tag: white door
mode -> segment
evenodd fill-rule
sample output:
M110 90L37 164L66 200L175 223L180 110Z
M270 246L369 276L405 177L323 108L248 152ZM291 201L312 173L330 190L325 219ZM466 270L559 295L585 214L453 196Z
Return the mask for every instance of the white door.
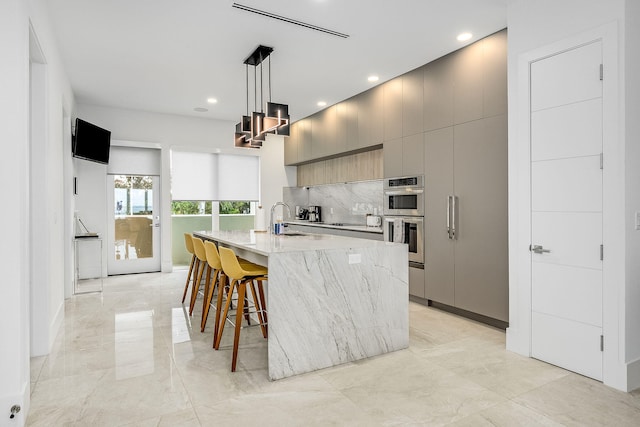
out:
M601 42L593 42L532 63L531 68L531 203L532 310L531 351L534 357L596 379L602 380L602 355L601 346L602 324L602 175L601 163L602 143L602 86L601 75L602 49Z
M108 205L111 211L111 218L108 231L108 274L112 275L160 271L160 257L159 176L109 175L108 178L111 188L108 192Z

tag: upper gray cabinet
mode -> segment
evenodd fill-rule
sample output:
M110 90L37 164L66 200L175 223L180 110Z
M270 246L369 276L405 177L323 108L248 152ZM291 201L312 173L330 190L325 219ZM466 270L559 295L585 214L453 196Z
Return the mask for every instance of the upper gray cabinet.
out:
M407 73L357 95L293 124L290 138L294 141L285 144L285 164L295 164L333 157L342 154L385 144L385 176L418 173L425 168L414 159L421 158L420 150L414 140L407 137L443 128L507 113L507 31L503 30ZM398 152L386 153L397 148Z
M458 124L483 118L483 41L480 41L457 51L449 57L452 62L453 84L453 114L454 124Z
M311 158L314 159L329 156L336 153L335 147L336 137L336 106L332 106L310 117L311 123Z
M298 140L297 135L299 127L298 128L298 123L293 123L290 128L290 136L284 138L284 165L293 165L297 163L298 159Z
M482 66L484 99L483 97L483 117L490 117L507 113L507 30L504 30L482 40L483 56Z
M425 131L429 131L453 125L453 74L452 70L454 65L450 54L432 62L424 67L423 108L423 122Z
M402 136L408 136L417 134L423 132L423 118L424 98L423 92L424 82L424 71L425 67L421 67L404 75L402 79Z
M356 98L351 98L336 105L336 138L335 149L336 153L346 152L360 148L358 145L358 103Z
M358 141L357 148L363 148L383 143L383 122L382 118L383 112L383 93L382 86L378 86L362 93L357 96L357 113Z
M298 126L299 126L297 136L298 141L297 145L298 157L298 162L302 162L307 161L312 159L311 142L312 144L311 135L311 129L312 127L310 118L306 118L301 120L297 122Z
M383 110L384 132L383 141L388 141L403 137L402 136L403 110L402 106L403 94L403 77L398 77L387 82L382 85L383 91Z
M412 135L384 142L384 177L395 177L416 174L421 176L424 172L424 152L423 135L421 132Z

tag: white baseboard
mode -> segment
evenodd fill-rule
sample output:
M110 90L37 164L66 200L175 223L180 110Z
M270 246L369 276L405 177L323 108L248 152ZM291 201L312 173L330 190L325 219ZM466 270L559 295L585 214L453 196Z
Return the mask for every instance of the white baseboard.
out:
M53 344L62 325L64 320L64 316L65 310L64 311L65 303L64 299L60 304L56 313L52 320L49 331L49 338L48 349L47 353L50 353L53 346Z

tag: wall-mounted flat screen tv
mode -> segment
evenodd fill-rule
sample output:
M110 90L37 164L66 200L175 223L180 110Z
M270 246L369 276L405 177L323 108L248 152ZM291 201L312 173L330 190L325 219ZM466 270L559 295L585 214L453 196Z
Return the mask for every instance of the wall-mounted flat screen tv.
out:
M75 130L75 134L73 138L72 149L74 157L96 162L105 164L109 163L110 141L111 132L81 119L76 118Z

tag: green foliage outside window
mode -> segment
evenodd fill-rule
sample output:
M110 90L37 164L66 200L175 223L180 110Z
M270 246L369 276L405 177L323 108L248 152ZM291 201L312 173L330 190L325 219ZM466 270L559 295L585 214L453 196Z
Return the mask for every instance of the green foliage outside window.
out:
M212 211L212 202L208 201L204 202L200 201L172 201L172 214L175 215L211 215ZM244 201L221 201L219 204L219 214L251 214L250 202Z
M212 202L210 201L203 202L195 201L172 201L172 215L196 215L200 214L211 215L212 211Z
M239 201L222 201L218 204L220 205L219 212L221 214L250 214L250 203L245 201L237 202Z

